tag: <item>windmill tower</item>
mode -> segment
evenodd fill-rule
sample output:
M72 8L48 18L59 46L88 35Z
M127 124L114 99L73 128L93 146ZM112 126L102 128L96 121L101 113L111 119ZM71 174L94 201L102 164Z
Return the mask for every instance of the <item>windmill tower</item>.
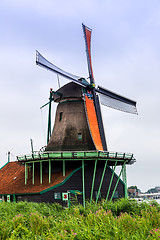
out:
M133 154L120 153L116 153L109 152L107 147L102 118L100 104L129 113L137 114L136 102L111 91L99 86L96 88L91 61L91 29L82 24L85 42L89 76L89 82L84 78L71 74L59 68L47 60L37 50L36 55L36 64L42 67L68 79L69 83L63 86L56 91L50 91L49 113L48 130L47 145L43 153L32 154L31 156L18 158L19 162L25 163L25 186L29 181L28 166L30 170L32 180L32 184L35 184L35 163L39 172L39 183L43 186L43 173L48 171L48 181L50 188L42 191L50 203L51 202L57 201L64 205L64 201L73 194L78 194L78 201L84 204L86 199L98 201L101 197L112 200L114 198L127 197L126 170L126 164L131 164L135 162ZM51 134L51 101L58 103L53 130ZM53 183L53 179L56 171L63 176L63 182ZM122 167L118 176L115 171L117 166ZM122 174L123 180L121 178Z
M88 94L84 92L83 87L73 82L67 84L58 90L59 95L53 94L54 101L58 103L55 120L54 127L52 134L46 148L46 151L84 151L107 150L104 134L100 135L100 131L97 119L97 117L92 97L94 96L90 93L87 97ZM91 125L94 120L94 126ZM104 146L103 148L102 142L102 138ZM92 123L91 120L91 116L92 118Z

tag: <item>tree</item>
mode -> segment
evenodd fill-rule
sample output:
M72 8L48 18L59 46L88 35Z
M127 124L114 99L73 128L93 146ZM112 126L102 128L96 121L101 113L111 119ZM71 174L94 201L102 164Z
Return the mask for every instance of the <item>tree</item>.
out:
M137 186L131 186L127 188L130 189L136 189L137 190L138 189Z

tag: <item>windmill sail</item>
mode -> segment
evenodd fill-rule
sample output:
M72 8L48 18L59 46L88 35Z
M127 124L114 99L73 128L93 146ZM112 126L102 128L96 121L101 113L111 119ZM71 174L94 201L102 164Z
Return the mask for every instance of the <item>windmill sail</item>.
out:
M102 118L101 111L99 103L99 99L96 93L95 92L96 89L94 88L92 88L93 98L93 102L94 108L96 115L96 120L98 128L98 132L95 135L94 135L94 131L91 130L92 136L95 142L94 136L95 136L100 136L100 140L98 144L97 143L95 144L98 150L102 149L105 151L107 151L107 147L104 130ZM90 79L90 83L93 87L93 84L95 84L95 80L94 79L92 66L91 57L91 34L92 30L84 25L83 23L82 26L84 34L86 49L86 54L87 58L89 75ZM100 148L100 141L102 146ZM96 124L95 125L96 127Z
M87 58L88 66L90 81L91 85L93 83L95 83L93 73L91 58L91 32L92 30L84 25L83 23L82 26L84 34L86 48L86 52Z
M42 67L46 68L46 69L56 73L57 74L58 74L70 80L75 82L80 85L84 87L86 87L86 84L85 84L78 80L82 78L81 77L71 74L67 72L56 66L43 57L37 50L36 53L36 64Z
M93 141L95 146L97 150L102 151L104 150L103 147L102 141L100 133L99 125L98 122L97 115L93 99L89 99L86 94L85 96L85 104L86 110L88 121L89 126Z
M97 119L99 127L99 130L100 134L103 147L103 150L106 151L107 151L107 145L105 135L103 123L101 111L100 103L98 94L95 93L94 102L95 109L96 111Z
M100 100L101 104L102 104L109 107L122 111L134 114L139 114L137 113L136 102L134 101L129 99L115 93L110 91L110 90L105 89L99 86L97 87L99 88L95 89L99 94L100 96Z

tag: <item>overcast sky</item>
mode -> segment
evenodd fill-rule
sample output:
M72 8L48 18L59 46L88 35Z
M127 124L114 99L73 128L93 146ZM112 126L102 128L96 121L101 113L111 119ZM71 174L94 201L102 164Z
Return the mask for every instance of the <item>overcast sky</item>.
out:
M88 77L84 40L81 26L82 22L92 29L92 63L96 84L104 87L136 101L139 115L128 114L102 106L102 111L107 143L110 151L116 151L133 153L137 161L134 165L127 167L128 186L136 185L143 191L156 186L160 186L160 0L154 0L84 0L44 0L0 0L0 7L0 114L0 167L7 163L7 152L12 151L11 160L15 160L17 155L31 153L30 139L33 138L34 150L38 150L46 144L47 117L48 111L47 107L40 111L40 107L48 101L50 87L55 91L58 87L56 75L35 65L35 50L37 50L49 60L61 68L78 76ZM60 77L61 86L67 81Z

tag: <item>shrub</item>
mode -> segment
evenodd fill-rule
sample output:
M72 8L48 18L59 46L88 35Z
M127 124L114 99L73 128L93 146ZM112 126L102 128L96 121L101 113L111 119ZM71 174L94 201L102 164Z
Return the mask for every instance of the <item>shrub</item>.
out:
M139 203L138 201L121 199L113 202L103 200L97 204L94 202L86 202L86 209L81 205L72 206L71 208L64 208L58 204L32 203L23 202L15 203L0 203L0 214L1 218L0 225L0 239L34 239L38 240L51 239L75 239L79 240L94 239L138 239L159 239L160 233L160 208L158 204L154 202L148 203Z

